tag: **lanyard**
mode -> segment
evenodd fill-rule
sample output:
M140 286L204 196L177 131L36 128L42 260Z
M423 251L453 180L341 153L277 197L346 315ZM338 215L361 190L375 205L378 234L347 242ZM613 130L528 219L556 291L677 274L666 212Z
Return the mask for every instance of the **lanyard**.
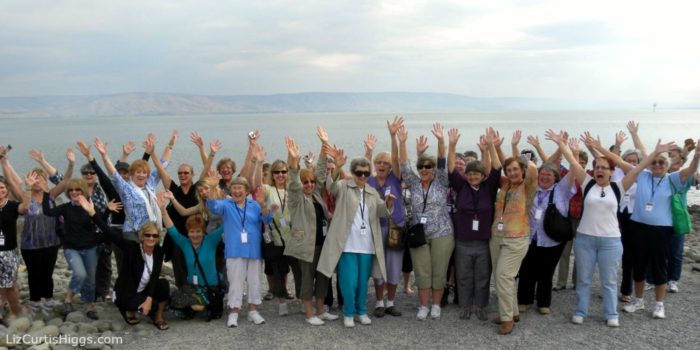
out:
M665 179L666 175L664 175L656 184L656 190L654 187L653 177L654 176L650 177L651 187L651 191L652 195L650 201L651 202L653 202L653 200L655 193L658 189L661 182Z
M360 205L360 210L362 221L362 225L364 229L365 220L364 215L365 205L365 201L364 188L363 188L361 189L360 190L360 195L362 199L362 203Z
M244 208L242 212L241 213L241 209L238 207L237 203L234 202L234 205L236 209L236 211L241 219L241 226L243 231L245 231L246 212L247 210L247 200L245 200Z
M475 190L469 184L469 187L472 191L472 199L474 214L474 216L476 219L479 208L480 192L479 193L480 188Z
M426 208L428 196L433 181L431 179L431 182L430 182L427 190L426 191L422 191L423 202L423 206L422 213L424 213Z
M287 193L285 189L285 193L284 198L281 197L279 193L279 191L277 187L275 187L275 188L278 198L281 202L281 213L284 213L286 203Z

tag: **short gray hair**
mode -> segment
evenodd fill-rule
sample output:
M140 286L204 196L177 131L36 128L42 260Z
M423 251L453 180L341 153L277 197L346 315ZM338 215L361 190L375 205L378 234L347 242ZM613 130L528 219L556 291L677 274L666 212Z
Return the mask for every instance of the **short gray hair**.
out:
M627 149L622 155L621 157L624 161L628 156L632 155L636 155L640 163L644 158L640 150L636 149Z
M350 171L353 172L357 169L356 168L360 166L365 167L369 167L370 171L372 170L371 166L371 162L367 159L363 157L359 157L352 159L352 160L350 164Z
M555 178L555 182L559 182L561 178L561 175L557 166L552 163L548 162L544 162L538 169L538 173L545 169L552 171L553 174Z

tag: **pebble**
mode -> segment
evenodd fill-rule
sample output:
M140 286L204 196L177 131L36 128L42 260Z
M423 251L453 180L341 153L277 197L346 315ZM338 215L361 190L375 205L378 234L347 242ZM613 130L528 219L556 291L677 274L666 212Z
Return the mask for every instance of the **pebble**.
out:
M30 328L31 324L30 320L26 317L20 317L10 322L9 326L19 332L25 332Z
M69 345L63 344L59 344L61 345L51 345L51 350L73 350L74 348Z
M78 327L78 333L81 335L85 335L94 333L98 333L98 328L91 324L84 323L80 323Z
M694 264L692 267L692 271L699 272L700 272L700 264Z
M86 318L84 314L80 311L73 311L66 316L66 322L70 322L77 323L85 322Z
M45 326L45 322L42 320L37 320L33 322L29 330L29 332L31 332L42 328Z
M50 350L50 347L48 343L41 343L43 344L35 345L30 347L29 350Z
M62 325L61 325L59 329L61 334L71 334L76 333L78 329L78 325L70 322L67 322Z
M47 325L52 325L59 326L59 327L63 324L63 320L59 318L53 318L47 322Z

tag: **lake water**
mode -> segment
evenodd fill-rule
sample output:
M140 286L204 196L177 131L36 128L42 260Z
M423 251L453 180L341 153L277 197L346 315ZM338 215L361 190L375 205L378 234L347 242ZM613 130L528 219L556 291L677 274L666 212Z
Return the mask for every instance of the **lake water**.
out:
M223 142L223 148L218 157L228 156L240 163L245 156L248 131L258 128L261 132L260 143L266 148L268 160L287 159L283 136L288 135L296 139L303 152L319 152L319 143L315 133L315 125L322 125L328 132L333 143L343 147L350 158L363 155L362 141L370 132L378 137L377 151L390 149L386 121L394 118L392 113L293 113L287 114L238 114L216 115L166 116L28 118L0 119L2 134L0 142L13 145L11 160L16 169L23 173L35 164L27 155L28 149L35 148L43 150L47 159L61 170L65 167L65 149L80 139L91 142L96 135L109 145L111 159L116 160L121 153L121 145L130 140L136 141L139 146L148 132L156 133L158 149L162 151L172 130L178 129L181 137L174 148L173 161L177 164L183 162L191 163L197 172L201 167L195 146L188 140L191 131L198 131L207 144L216 137ZM476 149L477 138L487 126L494 126L505 136L508 144L514 130L521 129L524 134L519 148L531 148L525 141L527 135L538 135L547 153L554 150L554 144L543 139L545 129L566 130L577 136L587 130L600 136L604 144L613 144L616 131L626 130L626 122L633 119L640 123L640 135L648 148L652 148L658 138L667 141L674 140L678 143L689 137L700 138L700 110L671 110L654 112L586 111L419 113L403 113L409 132L409 156L414 154L415 138L422 134L428 136L431 144L428 152L436 152L436 142L430 131L432 123L440 122L447 128L458 128L461 134L458 150ZM622 149L632 148L632 142L628 139ZM143 150L139 147L132 158L137 159ZM85 160L77 151L78 165ZM505 149L509 153L509 145Z

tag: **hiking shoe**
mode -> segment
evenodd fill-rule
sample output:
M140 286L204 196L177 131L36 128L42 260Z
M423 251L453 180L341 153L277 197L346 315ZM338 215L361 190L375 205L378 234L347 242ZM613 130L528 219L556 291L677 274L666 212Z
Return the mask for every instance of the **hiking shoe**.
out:
M540 307L539 309L538 307L538 312L542 315L547 315L551 313L551 309L548 307Z
M427 307L423 306L419 306L419 308L416 317L418 320L422 321L426 320L427 316L428 316L429 310Z
M385 314L385 308L383 307L376 307L373 313L374 316L380 318L384 316Z
M665 312L664 305L661 303L657 303L655 306L654 310L652 315L654 319L665 319Z
M397 317L402 315L401 311L396 308L395 306L392 306L385 309L385 314L386 314Z
M579 325L583 324L584 319L583 316L577 315L573 315L571 321L574 324Z
M325 324L325 322L318 317L316 316L312 316L311 318L307 318L306 321L308 323L311 325L316 326L320 326Z
M347 328L351 328L355 327L355 326L354 322L353 317L344 317L344 326Z
M479 309L476 311L477 317L480 321L487 321L488 319L488 315L485 309L481 308L483 309Z
M355 316L355 321L361 322L360 323L360 324L365 325L370 325L372 322L370 318L369 318L367 314L363 314L365 315L361 315Z
M643 310L645 308L644 301L643 299L639 298L635 298L634 300L626 304L622 307L623 311L631 313L635 312L639 310Z
M616 328L620 326L618 318L607 319L606 324L609 328L610 327Z
M227 323L227 327L231 328L239 326L238 325L238 313L229 313Z
M430 317L433 319L439 319L441 316L441 309L439 305L432 305L430 311Z
M247 320L257 325L263 324L265 321L258 311L251 311L248 313Z
M318 316L321 320L326 320L331 321L336 320L340 317L339 316L332 314L331 314L328 312L324 312L324 313Z
M679 291L678 281L669 281L667 287L668 291L672 293L678 293Z

